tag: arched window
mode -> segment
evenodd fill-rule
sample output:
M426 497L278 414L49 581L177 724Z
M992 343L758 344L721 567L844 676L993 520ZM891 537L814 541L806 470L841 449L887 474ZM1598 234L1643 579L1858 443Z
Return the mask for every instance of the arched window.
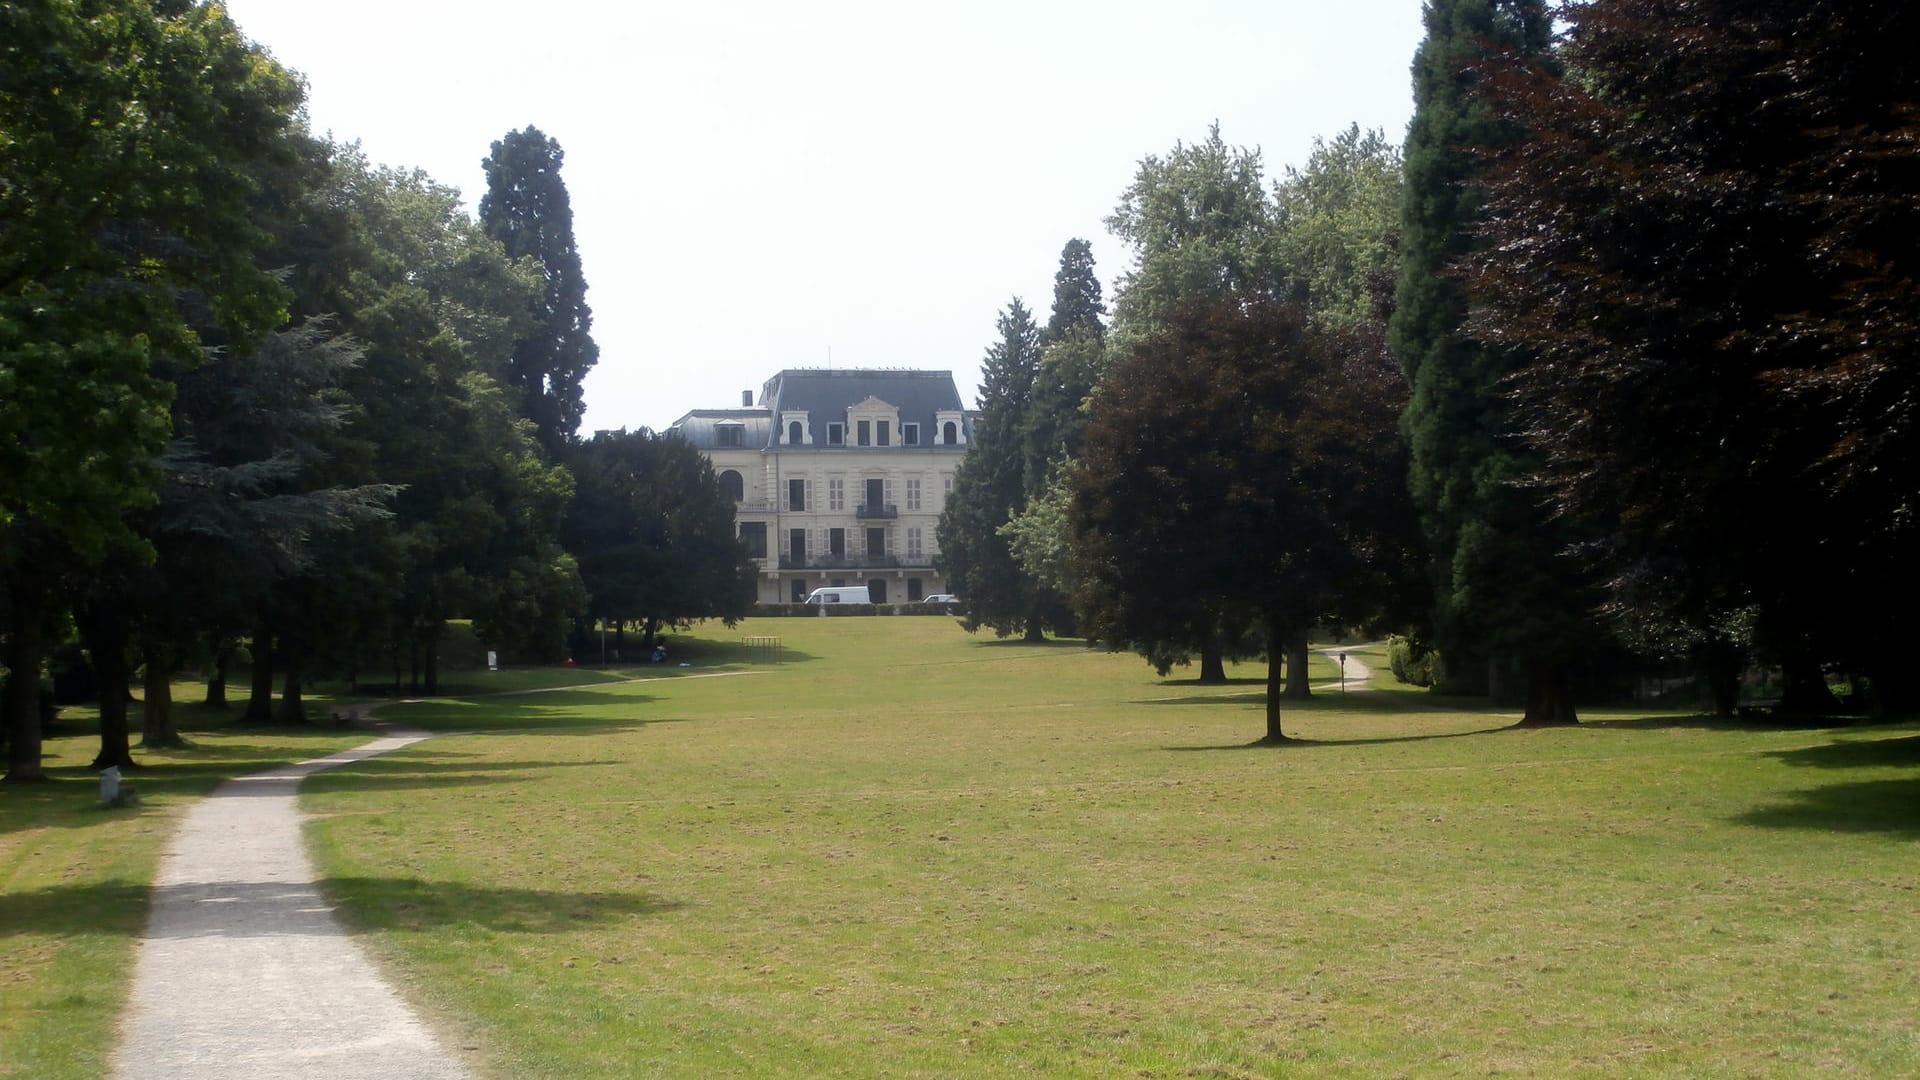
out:
M720 487L723 494L726 498L737 503L744 499L744 481L742 475L736 471L729 469L721 472L718 477Z
M957 445L957 427L954 422L949 421L944 424L943 431L943 444L948 445Z
M802 442L802 424L798 421L793 421L789 423L787 441L789 445L800 445Z

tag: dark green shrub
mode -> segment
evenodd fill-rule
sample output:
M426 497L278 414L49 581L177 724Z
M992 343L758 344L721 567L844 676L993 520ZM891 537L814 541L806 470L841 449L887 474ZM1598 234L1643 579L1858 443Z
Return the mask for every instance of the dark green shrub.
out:
M1431 687L1443 677L1444 670L1439 653L1418 639L1409 636L1391 635L1388 640L1389 666L1396 678L1407 684L1423 687Z

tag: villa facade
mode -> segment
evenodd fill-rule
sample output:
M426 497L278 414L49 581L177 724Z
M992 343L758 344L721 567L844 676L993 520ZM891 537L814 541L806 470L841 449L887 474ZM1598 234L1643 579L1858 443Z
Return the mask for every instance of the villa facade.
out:
M739 408L693 409L671 427L708 456L725 494L736 504L736 531L760 567L760 602L798 602L816 587L867 585L875 603L908 603L949 591L934 566L937 521L952 490L955 473L971 442L973 415L964 409L950 371L782 370L764 384L757 406L748 390Z

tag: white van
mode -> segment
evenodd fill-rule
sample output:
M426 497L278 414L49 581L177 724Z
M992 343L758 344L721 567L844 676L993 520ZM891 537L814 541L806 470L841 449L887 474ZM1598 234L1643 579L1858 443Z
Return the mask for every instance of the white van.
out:
M844 587L827 587L813 590L802 603L809 605L842 604L871 604L869 586L846 586Z

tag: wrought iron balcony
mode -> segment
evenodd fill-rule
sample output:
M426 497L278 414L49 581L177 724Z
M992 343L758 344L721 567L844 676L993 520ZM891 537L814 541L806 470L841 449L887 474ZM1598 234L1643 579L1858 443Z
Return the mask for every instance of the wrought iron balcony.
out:
M898 517L897 505L891 504L882 505L878 504L863 503L856 507L856 519L894 519Z

